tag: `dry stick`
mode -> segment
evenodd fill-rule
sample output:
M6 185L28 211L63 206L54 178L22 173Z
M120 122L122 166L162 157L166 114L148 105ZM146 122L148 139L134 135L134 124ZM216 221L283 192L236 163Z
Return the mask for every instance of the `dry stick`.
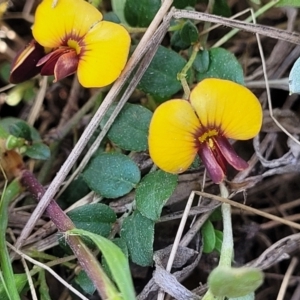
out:
M219 201L225 203L227 203L233 206L244 210L249 211L255 214L275 221L289 226L297 229L300 230L300 224L284 219L279 217L259 210L240 203L218 196L203 192L195 191L195 194L211 199Z
M25 259L22 256L21 260L23 267L24 267L27 278L28 283L31 294L32 299L34 300L38 300L36 292L34 285L33 280L31 275L27 264Z
M175 258L176 254L183 232L189 213L190 210L193 202L195 193L191 192L184 210L184 212L178 229L176 235L170 254L167 264L166 271L170 272ZM157 300L163 300L165 295L165 291L160 290L158 294Z
M70 91L68 98L67 103L64 108L62 113L61 118L57 127L59 131L59 129L64 126L65 123L78 111L78 107L79 95L81 88L81 86L78 80L77 75L75 75L73 79L72 85Z
M33 125L35 122L39 114L45 97L47 86L47 77L44 77L41 81L41 86L37 95L36 99L32 108L29 115L28 119L28 123L29 125Z
M185 18L215 23L226 26L242 30L267 36L269 37L286 41L296 44L300 44L300 36L298 33L285 31L285 30L278 29L271 27L254 24L246 23L242 21L234 20L218 16L208 14L194 11L180 10L175 9L173 15L175 19Z
M29 256L18 250L14 247L8 243L7 244L9 247L23 258L27 260L33 264L36 265L41 268L46 270L51 274L60 282L71 291L80 298L84 300L88 300L88 298L87 298L79 292L71 285L62 278L52 270L49 266L42 263L34 259Z
M290 278L295 268L298 263L298 258L294 257L293 257L288 268L286 272L280 288L278 295L276 300L283 300L285 295L286 289L287 289Z
M58 190L60 186L76 162L76 161L86 146L93 133L94 133L103 117L110 107L134 69L146 51L145 46L148 40L150 40L156 29L163 18L165 16L173 1L171 0L165 0L136 49L119 78L116 81L108 93L102 104L97 111L65 162L49 186L47 190L41 199L21 233L15 245L18 250L26 239L28 237L36 223Z

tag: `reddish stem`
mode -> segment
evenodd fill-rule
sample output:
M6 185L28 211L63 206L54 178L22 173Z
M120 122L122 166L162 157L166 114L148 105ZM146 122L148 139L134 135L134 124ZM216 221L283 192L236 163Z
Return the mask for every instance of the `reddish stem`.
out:
M103 299L107 299L106 282L109 280L95 257L82 241L79 236L66 236L66 240L77 258L81 266L93 282L100 295ZM76 227L72 221L58 205L55 200L51 200L46 210L47 214L59 231L63 233ZM31 195L35 197L38 202L41 199L45 191L44 187L40 184L33 174L28 170L25 169L20 172L20 183L29 191Z

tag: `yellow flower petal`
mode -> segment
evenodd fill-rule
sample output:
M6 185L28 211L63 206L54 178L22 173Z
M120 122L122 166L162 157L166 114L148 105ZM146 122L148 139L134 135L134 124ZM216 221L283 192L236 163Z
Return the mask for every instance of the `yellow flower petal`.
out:
M116 80L125 66L127 60L130 44L130 37L127 31L120 25L111 22L103 21L96 24L88 33L84 38L83 41L86 46L84 46L84 51L80 58L78 68L78 78L81 84L86 87L101 87L109 84Z
M190 96L190 100L203 126L219 128L225 137L240 140L244 140L252 138L259 132L262 122L262 109L259 101L253 93L245 87L236 83L231 81L213 78L209 78L202 81L193 89Z
M102 15L94 6L83 0L59 0L54 8L52 6L53 0L44 0L37 8L35 16L35 21L33 27L33 35L36 41L45 47L54 48L61 46L62 42L65 42L67 37L82 37L87 33L94 24L102 20Z
M192 163L197 153L196 140L194 135L200 127L199 121L192 107L188 101L178 99L174 99L166 102L159 106L155 111L150 124L149 135L149 153L155 164L164 171L172 173L180 173L185 171Z

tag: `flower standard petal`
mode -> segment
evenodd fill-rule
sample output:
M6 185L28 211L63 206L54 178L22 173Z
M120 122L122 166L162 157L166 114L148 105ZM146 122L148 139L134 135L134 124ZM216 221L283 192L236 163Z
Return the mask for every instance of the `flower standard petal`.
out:
M226 80L213 78L209 78L202 81L193 89L190 96L190 100L203 126L210 128L218 128L221 134L229 138L240 140L244 140L252 138L259 132L262 122L262 111L260 103L254 94L245 87L234 82Z
M126 63L129 51L130 43L130 35L122 26L111 22L103 21L94 25L83 39L83 52L80 56L78 68L78 79L81 84L86 87L100 87L108 85L117 79L124 67Z
M192 163L197 153L198 149L197 145L196 134L200 127L200 123L194 111L189 102L179 99L174 99L161 104L155 111L150 124L149 133L149 153L155 164L164 171L172 173L180 173L185 171Z
M53 0L43 0L43 2L37 7L33 29L33 35L36 41L45 47L54 48L58 47L64 44L69 37L78 38L78 39L84 36L95 23L102 20L102 15L94 6L83 0L59 0L54 8L52 5Z

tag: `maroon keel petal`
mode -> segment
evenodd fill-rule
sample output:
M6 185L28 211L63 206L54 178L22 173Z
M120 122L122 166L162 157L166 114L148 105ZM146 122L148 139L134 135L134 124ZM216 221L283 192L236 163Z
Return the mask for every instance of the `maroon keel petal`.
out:
M55 81L61 80L62 79L76 72L78 66L79 58L75 50L73 50L66 53L59 57L55 66L54 71Z
M247 168L248 167L248 163L237 155L237 154L231 145L225 137L221 136L218 136L214 137L215 144L219 149L221 153L228 163L237 170L243 170Z
M37 66L42 66L41 73L41 75L49 76L50 75L54 75L54 72L55 66L59 58L63 55L68 52L68 49L64 47L65 48L59 48L53 51L46 55L38 61Z
M45 55L45 51L44 47L39 44L33 39L26 47L26 48L19 52L15 58L12 64L11 68L9 81L15 84L20 83L29 79L36 75L40 72L41 68L37 66L37 62Z
M198 152L202 161L205 166L208 173L213 182L218 184L219 183L223 181L225 175L223 170L221 166L218 163L211 148L210 148L206 142L205 142L201 144L201 148Z

